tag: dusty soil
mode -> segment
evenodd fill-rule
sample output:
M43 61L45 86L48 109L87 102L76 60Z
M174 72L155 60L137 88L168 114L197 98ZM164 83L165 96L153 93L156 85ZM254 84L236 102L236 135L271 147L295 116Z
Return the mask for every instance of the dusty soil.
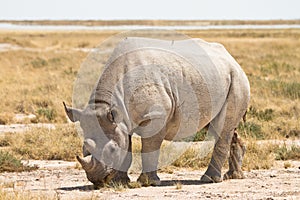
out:
M300 199L300 161L287 161L292 165L288 168L284 169L284 162L276 162L275 166L269 170L254 170L249 172L245 172L246 179L240 180L230 180L215 184L201 184L199 180L204 171L200 171L184 169L175 170L172 174L160 173L159 175L162 181L162 186L154 187L146 187L131 189L119 187L111 188L94 189L91 183L87 181L84 171L76 168L77 164L75 162L53 161L29 161L29 164L35 164L41 167L37 171L17 173L4 173L0 174L0 183L2 183L4 190L13 192L11 194L23 194L30 193L30 195L38 195L49 199L146 199L180 199L184 198L189 199L281 199ZM130 174L131 180L135 181L139 173L134 174ZM174 185L179 182L179 186Z

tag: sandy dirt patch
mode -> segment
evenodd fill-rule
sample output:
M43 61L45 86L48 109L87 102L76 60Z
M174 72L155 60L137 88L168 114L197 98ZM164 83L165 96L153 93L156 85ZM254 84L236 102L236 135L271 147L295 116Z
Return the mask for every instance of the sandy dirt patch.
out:
M104 188L95 190L90 182L87 181L83 170L76 169L76 162L54 161L29 161L29 164L35 164L39 166L39 170L30 172L14 173L4 173L0 174L0 182L5 186L4 190L8 191L34 195L41 195L48 198L61 199L184 199L273 199L300 199L300 161L286 161L292 164L290 168L285 169L282 161L276 162L274 167L269 170L254 170L250 172L245 172L246 179L240 180L230 180L215 184L202 184L199 180L204 171L183 169L175 170L172 174L160 173L159 175L162 181L162 186L154 187L145 187L133 189L124 188L122 189ZM138 173L134 173L130 175L131 180L135 181L138 177ZM179 188L174 185L179 182L182 184Z

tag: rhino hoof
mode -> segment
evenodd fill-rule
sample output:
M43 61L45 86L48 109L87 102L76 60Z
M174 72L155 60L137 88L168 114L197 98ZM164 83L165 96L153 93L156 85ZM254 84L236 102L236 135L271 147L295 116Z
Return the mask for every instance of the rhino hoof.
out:
M203 183L217 183L222 182L222 178L217 176L209 176L205 174L201 177L200 181Z
M151 172L147 173L142 173L139 177L137 181L138 182L140 182L142 186L146 186L144 187L151 186L157 186L161 185L161 182L159 178L156 173L157 172Z
M130 178L128 177L127 172L124 172L118 171L115 175L113 179L112 178L111 182L124 184L125 185L129 183L130 182Z
M225 175L224 173L224 178L223 178L224 180L233 179L244 179L245 177L242 171L228 171Z

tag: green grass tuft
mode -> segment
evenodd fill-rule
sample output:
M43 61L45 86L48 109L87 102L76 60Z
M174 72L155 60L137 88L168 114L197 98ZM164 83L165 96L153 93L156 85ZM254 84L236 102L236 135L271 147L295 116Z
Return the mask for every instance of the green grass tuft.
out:
M46 60L39 57L38 57L32 61L31 62L32 67L35 68L40 68L48 66L48 62Z
M255 107L251 106L250 107L248 113L247 111L247 115L248 115L252 117L256 118L260 121L270 121L274 119L274 111L273 109L257 110Z
M7 152L1 151L0 152L0 172L14 172L29 171L37 169L37 167L32 167L23 165L21 161L11 154Z
M44 118L45 118L49 121L51 122L52 120L53 122L56 117L56 111L52 108L42 108L42 107L38 109L37 112L38 116Z
M300 147L298 146L292 145L291 148L288 148L285 143L284 145L275 149L275 156L276 160L300 160Z
M238 127L238 131L241 136L245 138L251 138L260 140L265 139L265 135L263 131L262 132L262 127L254 122L248 122L244 123L240 123Z

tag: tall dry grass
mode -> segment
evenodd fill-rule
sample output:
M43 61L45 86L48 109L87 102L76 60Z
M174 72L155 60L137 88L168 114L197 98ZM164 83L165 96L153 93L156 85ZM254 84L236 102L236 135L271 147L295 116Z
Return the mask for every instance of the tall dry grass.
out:
M81 154L82 141L75 128L73 124L67 125L57 125L56 129L41 128L37 128L31 129L23 133L9 133L5 134L5 136L0 138L0 143L5 144L4 147L6 148L3 150L9 152L13 155L20 159L27 160L25 159L48 160L59 160L74 161L76 156Z

